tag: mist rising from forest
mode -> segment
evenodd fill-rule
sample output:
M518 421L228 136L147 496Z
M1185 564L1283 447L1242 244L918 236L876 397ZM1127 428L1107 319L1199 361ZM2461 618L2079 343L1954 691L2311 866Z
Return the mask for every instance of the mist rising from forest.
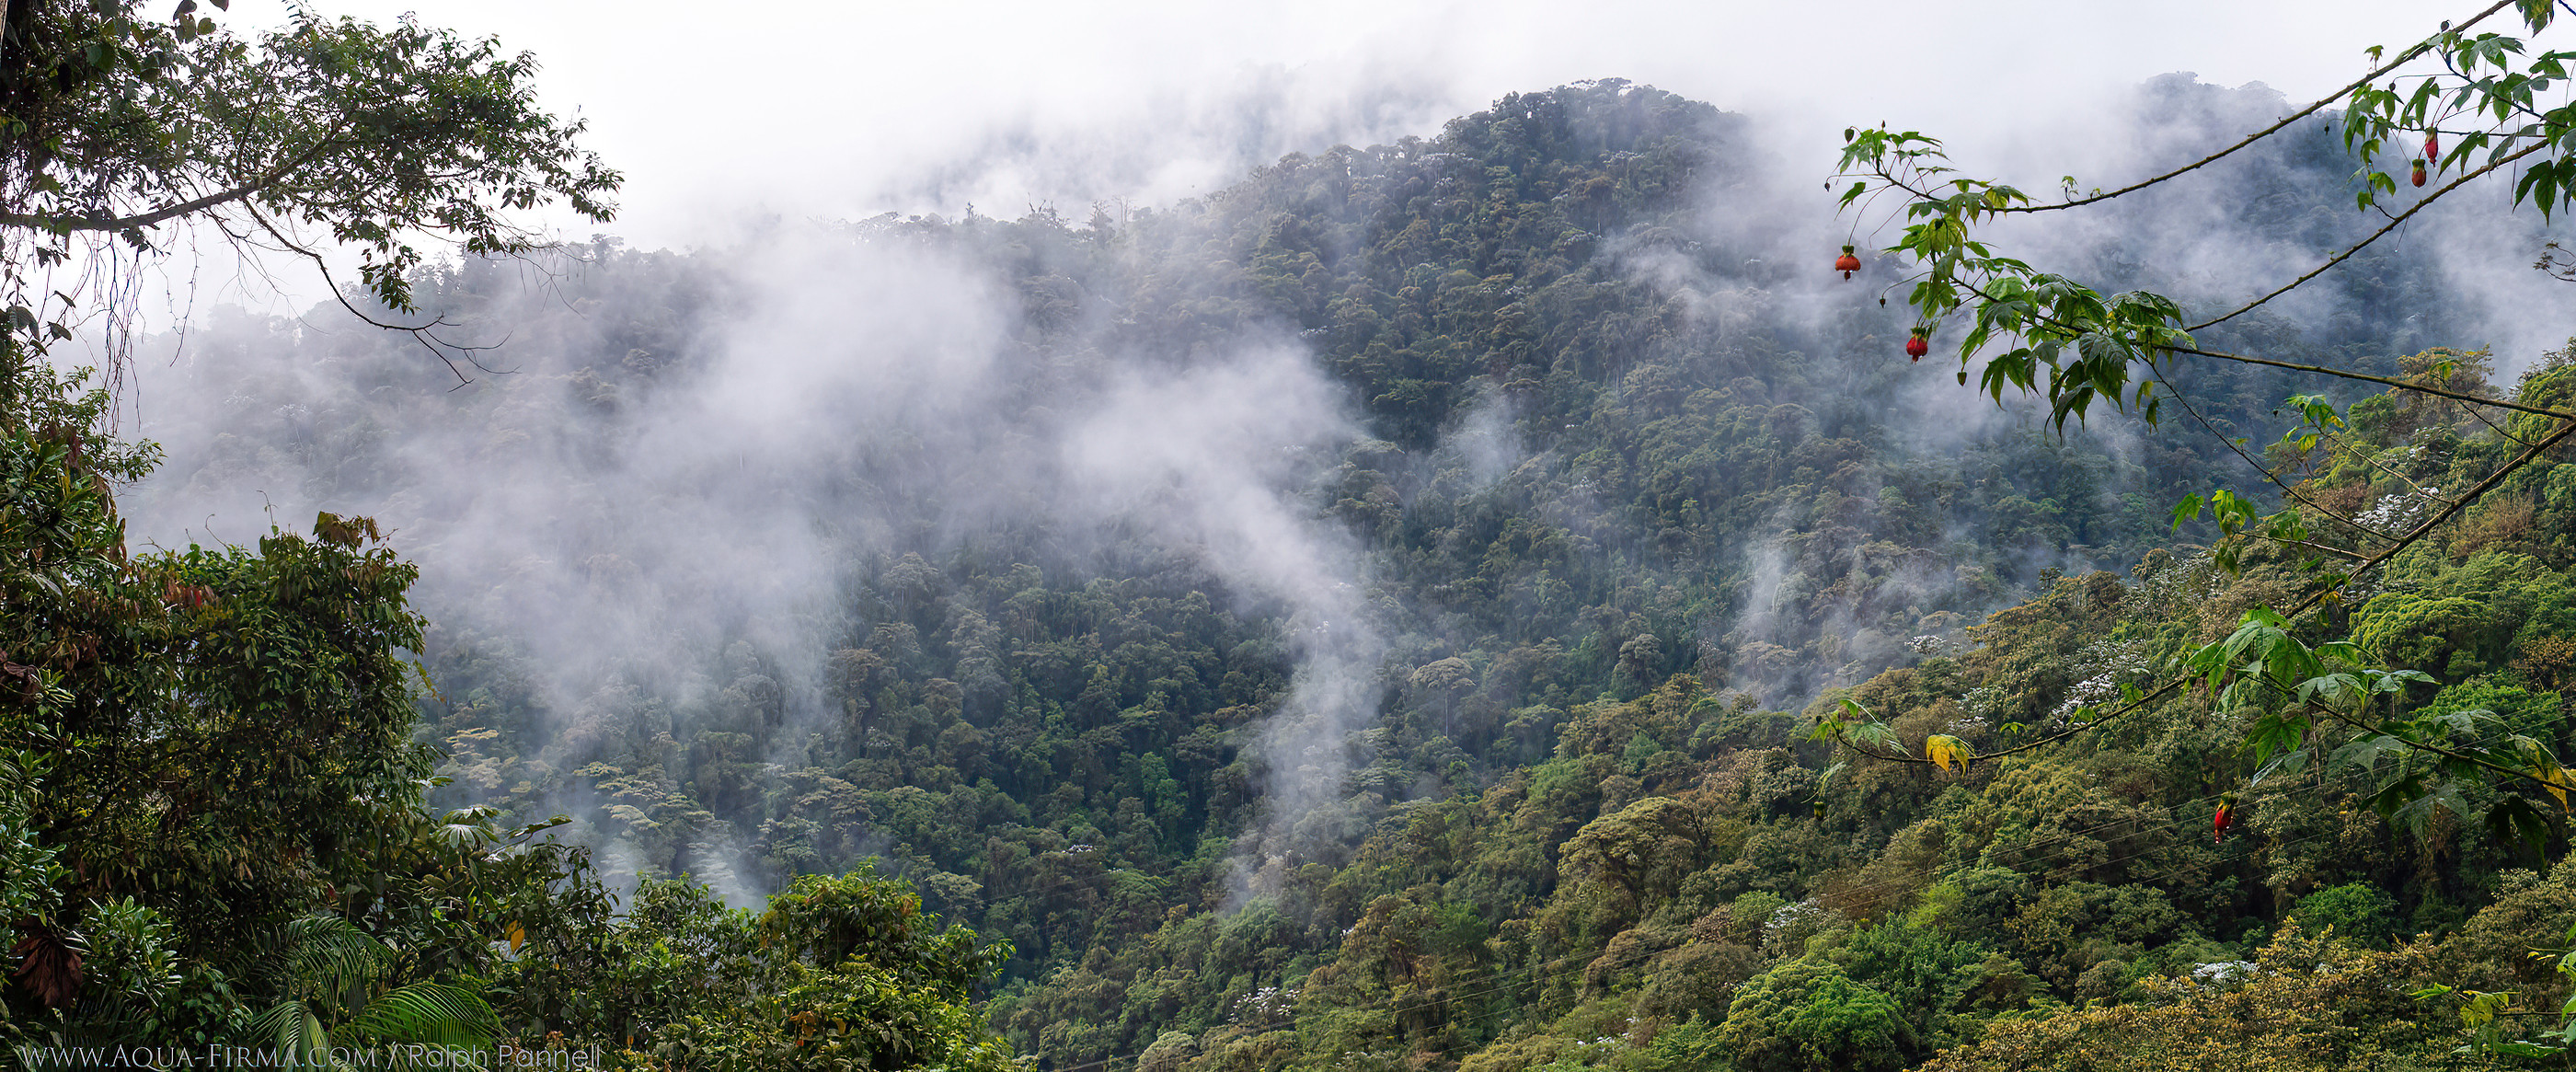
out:
M1055 559L1113 579L1142 559L1179 559L1204 572L1237 617L1273 623L1295 668L1290 689L1246 740L1261 762L1265 822L1236 845L1244 890L1254 893L1307 846L1357 834L1333 804L1380 747L1371 733L1418 656L1456 646L1436 617L1410 605L1320 488L1362 463L1395 473L1455 462L1487 485L1564 447L1532 432L1503 393L1481 395L1423 451L1376 441L1360 403L1319 366L1311 343L1278 324L1250 324L1220 345L1170 353L1123 350L1110 329L1131 312L1079 294L1038 294L885 218L854 226L773 224L689 260L691 319L670 326L687 353L624 346L583 315L579 261L549 262L558 279L468 266L497 296L476 331L511 338L470 385L444 392L427 376L358 373L383 338L324 309L296 324L243 318L194 333L167 358L140 361L135 411L174 463L121 500L136 542L253 541L271 522L299 528L318 510L375 515L424 572L416 604L438 624L513 637L556 724L548 752L572 758L605 710L706 703L784 725L773 763L788 768L807 731L840 717L826 697L833 652L874 643L845 608L858 587L901 601L936 586L905 557L975 554L995 532L1039 533ZM1727 165L1700 177L1689 233L1612 235L1603 255L1675 300L1719 348L1761 336L1815 342L1861 325L1868 347L1808 353L1821 418L1886 436L1932 469L1982 437L2039 434L2037 414L1960 389L1944 360L1902 361L1902 292L1883 310L1871 298L1902 282L1878 265L1848 284L1822 269L1851 226L1814 182L1830 162L1781 158L1741 125ZM2212 303L2254 292L2365 221L2352 214L2257 228L2227 199L2178 190L2155 209L2198 208L2191 227L2144 231L2145 212L2025 230L2034 258L2146 281ZM1731 614L1700 623L1701 649L1736 653L1728 686L1793 711L1820 689L1905 660L1917 638L1835 626L1847 641L1809 650L1780 630L1795 576L1779 544L1718 548L1751 575ZM2474 329L2510 369L2568 330L2522 267L2477 259L2508 241L2434 241L2475 225L2436 213L2404 248L2438 257L2456 316L2404 348L2453 341L2444 328ZM2166 80L2147 91L2080 171L2089 185L2219 141L2281 105L2276 96ZM387 391L400 418L367 428L389 469L354 475L307 431L314 411L381 409ZM1961 598L1954 569L1911 561L1875 579L1874 604L1934 606ZM568 354L623 350L628 363L676 368L649 393L603 391ZM1638 540L1611 505L1570 497L1558 522L1599 541ZM2142 449L2124 417L2103 413L2069 435L2129 458ZM2285 302L2260 331L2350 317L2328 293ZM2028 569L2123 568L2080 547L2035 551ZM709 846L700 873L740 900L756 891ZM1098 147L1120 169L1157 158L1152 138ZM1078 343L1035 347L1032 320L1061 315ZM1897 408L1859 412L1841 400L1894 383ZM1975 540L1985 518L1950 517L1950 540ZM976 168L1028 167L1005 149Z
M779 689L777 717L805 725L830 716L819 697L824 655L855 642L838 607L857 560L912 548L958 548L999 527L1044 528L1059 554L1115 577L1129 541L1197 561L1254 615L1280 617L1300 658L1295 691L1262 738L1280 775L1270 786L1287 811L1337 783L1350 765L1343 740L1373 717L1376 634L1360 598L1366 571L1357 547L1298 496L1359 432L1343 401L1294 341L1258 335L1219 355L1100 355L1038 383L1005 379L996 357L1011 346L1019 311L976 266L897 243L804 230L769 233L742 252L703 259L733 301L688 334L703 363L650 398L606 410L548 391L477 391L518 371L424 400L413 425L387 430L408 467L399 491L371 502L327 499L239 474L171 471L127 497L134 535L174 545L193 538L249 543L271 516L293 528L319 508L371 514L393 527L395 545L425 568L416 603L437 622L492 626L523 643L541 689L576 737L585 712L637 686L686 704L727 687L699 665L708 650L760 667ZM314 409L369 389L333 366L278 368L274 356L230 349L220 324L170 366L144 365L145 430L178 458L202 457L246 415L161 380L183 371L289 375ZM521 423L547 432L488 437L480 406L539 408ZM292 477L328 461L302 457L262 475ZM738 899L754 892L720 871L707 877Z

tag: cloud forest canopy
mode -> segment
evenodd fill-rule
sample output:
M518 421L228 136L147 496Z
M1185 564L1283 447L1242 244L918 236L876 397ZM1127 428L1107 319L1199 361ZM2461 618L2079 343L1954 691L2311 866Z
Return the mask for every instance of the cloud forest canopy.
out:
M2078 1067L2203 1052L2215 1063L2464 1065L2458 1001L2493 1042L2567 986L2527 953L2576 923L2557 827L2533 851L2464 831L2557 805L2546 787L2458 777L2403 746L2312 758L2251 783L2238 747L2286 709L2259 689L2147 692L2167 667L2220 641L2393 672L2352 717L2453 750L2564 746L2576 471L2547 447L2304 623L2245 637L2243 612L2310 583L2297 546L2173 547L2172 504L2243 464L2224 439L2147 435L2112 413L2059 432L2045 407L1991 407L1898 355L1905 319L1835 289L1821 220L1788 214L1743 120L1651 88L1603 81L1508 97L1426 139L1289 157L1207 200L1075 220L899 217L765 236L748 252L638 253L599 239L533 294L507 261L420 265L400 275L422 320L513 331L508 369L463 391L398 335L234 314L189 338L180 365L142 380L166 464L95 435L103 399L29 372L10 397L10 680L6 829L11 1041L286 1038L597 1043L620 1067L1001 1067L1015 1050L1067 1069ZM2158 368L2212 427L2270 438L2280 494L2244 494L2273 534L2332 546L2332 515L2406 529L2525 451L2536 415L2361 385L2273 414L2312 386L2281 367ZM2292 316L2263 308L2194 339L2545 410L2568 405L2570 354L2491 356L2436 348L2479 329L2434 264L2375 244L2348 258ZM2326 256L2368 232L2344 208L2350 159L2330 131L2292 129L2214 164L2197 229ZM255 488L315 528L240 551L128 554L116 514L171 532ZM2142 138L2200 139L2276 102L2169 78L2144 93ZM2102 242L2055 249L2117 287L2174 290L2152 200ZM1859 761L1812 734L1848 701L1902 742L1954 741L1969 765ZM2139 713L2061 737L2125 693ZM280 725L313 741L282 757L260 745ZM2453 987L2418 1001L2388 979Z
M1756 927L1826 889L1886 888L1905 905L1997 837L2032 846L1997 912L2072 912L2096 895L2145 913L2104 950L1974 946L1947 955L1994 978L1989 998L1892 998L1853 1054L1922 1055L1989 1011L2126 977L2266 934L2305 878L2273 894L2252 860L2227 900L2175 901L2201 873L2118 859L2180 838L2200 776L2104 799L2136 826L2103 868L2054 875L2031 868L2070 831L1979 833L1952 858L1912 827L1949 784L1845 770L1827 778L1770 704L1903 662L1921 671L1999 648L2018 659L1947 686L1959 724L2047 726L2075 686L2108 683L2152 651L2050 647L2102 633L2085 621L2043 643L1958 629L2019 586L2062 584L2044 567L2147 557L2171 499L2207 480L2213 462L2187 453L2139 456L2001 421L1964 443L1968 468L1884 419L1923 404L1866 323L1814 326L1766 312L1795 277L1745 264L1770 236L1713 234L1702 222L1727 194L1724 117L1649 90L1602 84L1510 99L1430 142L1288 160L1221 198L1117 221L879 220L849 238L988 280L1004 311L992 376L907 386L931 410L882 444L802 441L750 490L842 517L861 568L826 600L817 660L744 623L674 643L687 678L609 661L576 689L518 660L534 645L461 612L430 641L434 725L470 795L541 813L569 801L579 830L638 868L720 874L751 887L876 856L894 860L939 910L1014 940L999 1016L1018 1044L1071 1060L1153 1051L1155 1060L1299 1061L1429 1046L1467 1058L1521 1029L1532 1048L1604 1036L1588 1017L1663 1019L1678 1047L1722 1036L1739 980L1777 968L1789 1011L1817 984L1866 1006L1894 985L1874 966L1802 959L1805 934L1840 935L1893 909L1827 899L1782 917L1779 949L1710 915ZM505 278L473 265L424 281L434 309L538 323L526 353L548 356L486 395L423 403L415 366L364 341L248 321L201 341L238 403L166 438L205 462L183 475L209 491L244 474L385 514L401 497L464 518L481 492L441 484L419 457L476 457L491 487L569 468L602 489L595 509L695 491L696 464L636 473L626 452L540 444L540 430L709 428L693 397L732 370L728 324L774 310L725 262L606 250L573 298L586 320L522 312ZM1311 653L1274 612L1291 597L1123 514L1081 531L1046 489L1078 481L1094 413L1127 413L1123 364L1150 361L1157 381L1238 388L1264 380L1196 379L1245 331L1303 336L1358 402L1359 431L1326 429L1306 465L1253 471L1352 533L1387 650L1331 796L1282 828L1263 808L1284 777L1260 720L1283 707ZM578 569L532 575L578 607L652 600L672 547L597 523L601 543L512 543ZM442 546L482 535L421 511L397 526ZM2074 590L2075 607L2148 606L2103 577ZM2279 191L2338 166L2324 145L2288 159ZM1439 943L1398 960L1360 940L1378 928ZM1925 919L1925 940L1993 931L1993 922ZM318 359L374 372L354 385L296 371ZM2237 421L2284 389L2245 377ZM1675 870L1615 879L1598 868L1634 856ZM1007 421L1040 441L989 447L980 429ZM978 482L993 494L961 511L943 489ZM1765 1052L1751 1012L1728 1051ZM454 430L430 441L387 434L406 423ZM1456 362L1521 343L1500 369ZM758 418L803 428L796 408L770 403ZM1610 948L1592 990L1562 990ZM733 483L759 453L718 453ZM1706 996L1645 998L1704 976ZM1239 877L1276 856L1266 888Z

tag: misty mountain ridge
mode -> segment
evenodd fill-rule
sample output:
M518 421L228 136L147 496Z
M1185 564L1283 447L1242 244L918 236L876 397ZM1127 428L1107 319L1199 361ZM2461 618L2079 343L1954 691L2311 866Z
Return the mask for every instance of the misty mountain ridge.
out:
M420 311L509 339L464 388L413 344L322 308L298 321L228 313L186 336L173 365L139 362L141 428L173 461L121 499L136 537L248 539L262 510L372 515L424 570L417 605L432 619L423 732L448 751L449 798L575 819L563 832L627 879L692 874L745 901L802 874L883 858L943 915L1013 944L1000 1020L1023 1047L1069 1062L1142 1051L1179 1023L1196 1039L1320 970L1380 906L1323 891L1413 815L1534 790L1531 772L1588 739L1643 773L1701 749L1786 750L1793 716L1823 695L1971 649L1988 614L2160 555L2183 494L2257 482L2215 439L2100 412L2059 432L2040 409L1963 390L1945 359L1907 363L1894 275L1875 261L1848 283L1825 269L1845 235L1810 173L1767 154L1740 115L1608 79L1508 97L1430 137L1291 155L1200 201L1015 218L896 216L762 233L726 250L638 252L605 237L541 262L463 262L424 275ZM2341 145L2322 129L2213 165L2204 183L2029 239L2080 274L2222 302L2353 235ZM2455 266L2398 242L2354 257L2320 290L2206 336L2222 346L2393 372L2400 354L2490 330ZM2167 158L2235 132L2279 98L2174 77L2141 91L2134 141ZM2221 433L2271 439L2274 405L2307 386L2272 372L2184 367L2172 374ZM1133 950L1195 927L1247 951L1187 981ZM1071 1014L1076 976L1170 999L1115 1017ZM1662 775L1623 773L1586 807L1619 814ZM1489 904L1540 904L1553 879L1527 879ZM1790 778L1783 760L1745 760L1743 784ZM1551 862L1588 813L1530 843Z

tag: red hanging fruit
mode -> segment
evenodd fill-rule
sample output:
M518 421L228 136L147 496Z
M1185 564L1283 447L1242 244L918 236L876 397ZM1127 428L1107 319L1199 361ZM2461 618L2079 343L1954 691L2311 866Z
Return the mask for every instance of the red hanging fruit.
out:
M2438 131L2429 130L2424 145L2424 154L2427 159L2435 162L2439 161L2440 156Z
M1842 273L1846 280L1852 278L1853 273L1862 267L1861 261L1856 257L1853 245L1843 245L1841 254L1834 263L1834 268Z
M1905 350L1911 361L1918 361L1929 352L1926 328L1917 327L1912 330L1909 338L1905 345Z
M2221 797L2213 820L2214 842L2222 844L2236 823L2236 796L2229 794Z
M2426 162L2421 159L2417 159L2412 162L2410 181L2414 187L2422 187L2426 184L2428 177Z

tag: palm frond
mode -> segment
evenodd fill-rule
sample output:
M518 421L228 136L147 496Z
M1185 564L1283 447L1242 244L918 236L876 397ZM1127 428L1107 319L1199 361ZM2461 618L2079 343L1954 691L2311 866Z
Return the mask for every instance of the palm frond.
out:
M457 1046L478 1046L486 1043L499 1031L498 1014L478 995L461 987L424 980L402 986L375 998L349 1026L357 1033L377 1041Z
M266 1043L279 1058L293 1057L306 1066L316 1066L317 1062L327 1060L331 1048L327 1031L306 1001L290 999L271 1007L253 1020L249 1028L252 1039Z
M317 915L291 921L285 928L282 968L293 991L307 994L320 993L338 996L362 992L394 957L392 950L342 917Z
M303 1021L311 1015L302 1001L290 999L276 1004L254 1018L248 1028L252 1039L275 1042L280 1045L289 1044L301 1031Z

